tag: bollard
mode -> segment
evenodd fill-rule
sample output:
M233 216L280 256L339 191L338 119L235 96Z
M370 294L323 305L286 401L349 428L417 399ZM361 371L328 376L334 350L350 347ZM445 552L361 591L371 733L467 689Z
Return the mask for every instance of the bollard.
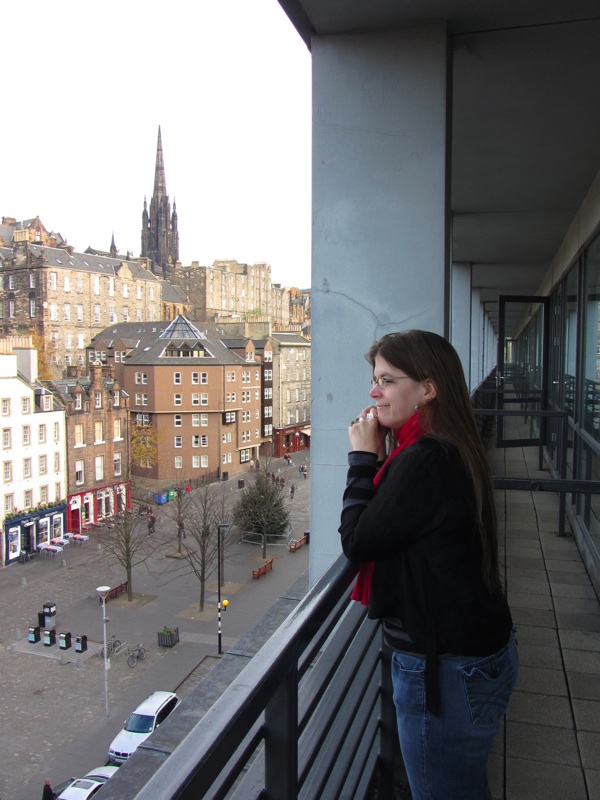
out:
M61 665L66 665L68 662L68 658L67 653L63 652L61 655L60 662Z
M27 582L25 577L22 577L21 580L21 586L26 586Z
M63 567L63 568L67 566L67 563L65 559L62 559L61 563L61 567Z
M22 639L22 635L20 629L16 629L16 635L15 637L17 641L20 641Z
M17 652L16 648L14 645L10 645L9 650L10 653L13 654Z
M97 551L100 552L102 551L102 544L98 543L97 546Z
M80 657L78 657L76 661L76 667L80 669L81 668L82 668L83 663L83 659Z

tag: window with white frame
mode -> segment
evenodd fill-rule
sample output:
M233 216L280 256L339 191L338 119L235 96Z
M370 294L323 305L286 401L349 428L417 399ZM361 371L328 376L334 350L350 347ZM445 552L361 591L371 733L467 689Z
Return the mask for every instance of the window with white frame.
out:
M95 304L94 307L94 322L95 324L99 324L101 319L101 307L99 304Z
M80 294L83 293L83 278L79 276L76 279L76 292Z
M66 292L70 292L70 275L66 273L63 277L63 290Z
M174 426L177 427L181 427L182 425L182 415L180 414L175 414L174 417Z
M208 372L201 372L200 376L201 384L206 385L208 384Z
M29 414L30 412L30 398L28 397L23 397L21 401L22 405L21 410L23 415L24 414Z
M1 412L2 416L9 416L11 407L10 400L9 398L3 398L1 401Z
M179 470L183 468L183 457L181 456L175 456L174 463L175 469Z
M122 297L124 298L128 298L128 284L126 283L125 282L122 286Z
M97 409L102 408L102 392L100 391L96 391L94 395L95 401L95 408Z
M202 393L201 396L201 405L208 405L208 394L206 393Z
M48 487L49 486L45 485L40 487L40 503L43 504L47 503L49 495L48 494Z
M93 276L93 292L96 296L100 294L100 278L98 275L94 275L96 276Z
M182 382L182 374L179 372L175 372L174 375L174 384L180 385Z
M13 513L14 508L14 494L8 494L4 496L4 508L5 514Z
M197 372L192 372L192 379L191 381L193 385L199 384L199 373Z
M52 395L48 394L42 395L42 407L43 411L51 411L53 406Z
M192 455L192 467L195 468L199 468L200 466L201 461L200 456L196 455Z
M2 430L2 445L3 449L11 449L11 428L6 428Z
M3 464L3 478L4 482L8 482L12 481L12 461L4 461Z
M121 420L122 419L118 418L113 420L113 440L119 440L122 438L121 433Z
M75 481L78 486L84 483L85 467L85 462L82 458L75 461Z
M75 441L75 447L80 447L85 444L84 423L78 423L74 425Z
M49 286L50 290L54 290L53 291L57 289L57 273L53 272L51 272L49 278Z
M201 404L200 403L200 397L198 393L192 393L192 405L196 406Z
M95 469L95 480L99 481L104 479L104 455L100 455L95 457L94 463Z
M178 393L174 394L174 405L177 406L181 406L182 404L182 395Z
M54 465L54 472L56 472L60 471L60 453L56 451L53 455Z
M51 303L50 306L50 320L53 321L57 321L58 319L58 308L56 303Z
M201 458L201 467L204 468L208 468L209 464L208 457L208 455L202 455Z
M208 436L207 434L203 434L201 437L201 447L208 447Z
M44 453L39 456L39 474L44 476L47 472L47 457Z
M181 448L182 446L182 436L177 434L174 438L174 447L177 448Z
M62 496L62 485L60 481L55 483L54 487L55 491L55 500L60 500ZM53 519L54 526L58 528L57 535L60 535L61 531L61 526L62 516L56 515Z
M23 460L23 478L30 478L32 474L32 462L31 458L27 458Z
M38 430L38 442L41 443L45 443L46 441L46 425L44 424L40 424Z
M95 436L94 440L96 444L104 442L103 433L103 421L95 421L94 426L94 432Z
M114 476L120 476L122 473L122 455L120 452L116 452L113 457L114 471Z
M29 509L32 507L33 503L33 495L32 490L26 490L24 493L24 507L25 509Z
M65 303L64 306L64 320L68 322L69 321L71 320L71 307L70 303Z
M79 392L74 395L74 406L75 410L82 410L83 407L83 403L82 394Z
M58 442L60 438L60 426L58 422L54 422L53 427L53 436L54 442Z
M264 380L267 381L272 381L273 377L273 373L272 369L265 369L264 372Z

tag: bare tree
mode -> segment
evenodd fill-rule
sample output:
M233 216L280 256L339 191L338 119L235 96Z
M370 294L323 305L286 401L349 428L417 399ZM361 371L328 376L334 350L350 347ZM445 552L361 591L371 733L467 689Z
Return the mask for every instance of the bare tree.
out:
M130 603L133 598L133 569L148 560L164 543L157 534L152 535L148 517L139 515L126 508L121 515L114 518L103 533L102 538L102 545L106 552L124 568L127 584L127 598Z

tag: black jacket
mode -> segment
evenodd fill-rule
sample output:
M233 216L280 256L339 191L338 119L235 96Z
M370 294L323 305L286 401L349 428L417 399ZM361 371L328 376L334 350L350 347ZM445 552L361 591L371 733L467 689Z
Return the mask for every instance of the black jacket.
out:
M373 479L377 471L376 457L372 454L352 452L340 528L343 552L353 562L376 561L368 609L370 617L400 621L412 643L405 649L425 655L427 659L428 705L432 711L437 705L436 657L442 654L482 656L493 654L507 644L512 626L510 610L502 592L489 593L481 576L481 553L477 531L476 506L471 484L456 448L431 437L423 437L400 453L386 465L376 494L373 488Z

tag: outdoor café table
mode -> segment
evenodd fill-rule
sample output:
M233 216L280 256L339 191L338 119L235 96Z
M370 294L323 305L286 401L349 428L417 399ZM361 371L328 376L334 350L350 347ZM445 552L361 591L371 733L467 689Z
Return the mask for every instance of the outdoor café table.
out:
M59 546L55 545L47 545L45 549L47 553L55 557L62 553L63 552L63 548Z
M63 547L68 546L69 542L67 539L59 537L58 537L51 540L51 544L55 546Z
M73 540L78 543L83 543L88 541L89 540L89 536L84 534L74 534L73 536Z
M47 551L50 545L47 543L41 543L36 546L36 550L41 553Z
M64 532L63 535L64 539L71 540L73 537L73 533L69 532Z

